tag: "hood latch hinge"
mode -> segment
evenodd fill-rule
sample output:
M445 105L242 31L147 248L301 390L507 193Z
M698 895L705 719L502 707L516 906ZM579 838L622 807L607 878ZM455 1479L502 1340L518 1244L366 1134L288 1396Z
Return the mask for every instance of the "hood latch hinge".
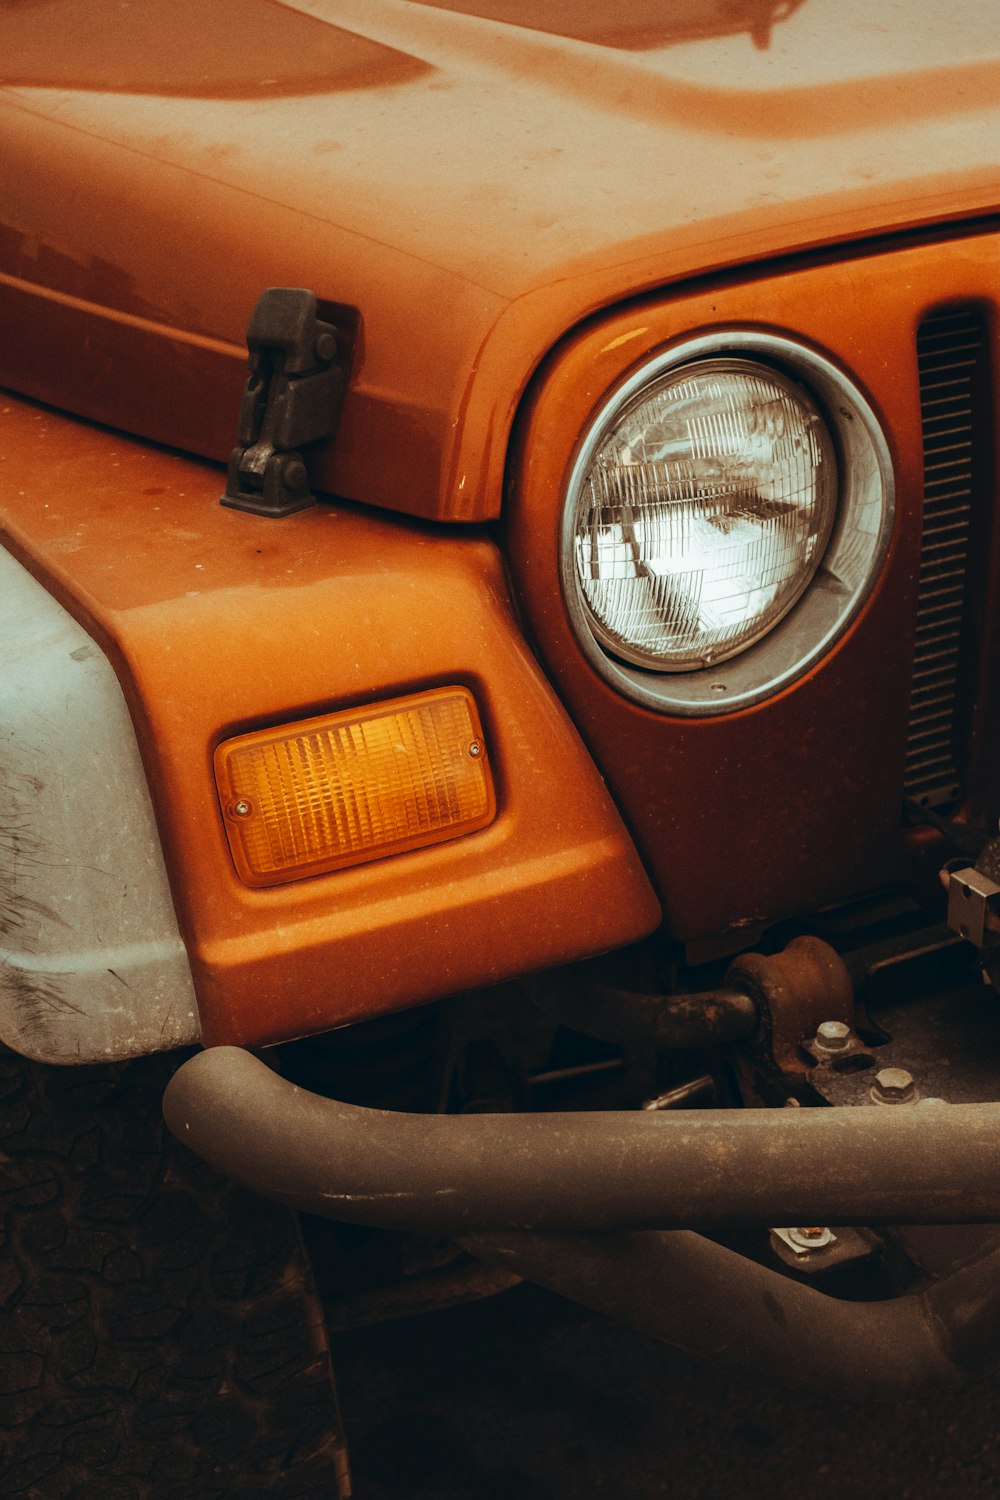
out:
M337 359L341 351L337 328L317 318L317 298L310 290L295 288L269 288L260 295L246 333L251 373L244 392L239 419L238 445L230 453L223 505L263 516L284 517L315 503L303 449L334 436L346 386L347 368Z

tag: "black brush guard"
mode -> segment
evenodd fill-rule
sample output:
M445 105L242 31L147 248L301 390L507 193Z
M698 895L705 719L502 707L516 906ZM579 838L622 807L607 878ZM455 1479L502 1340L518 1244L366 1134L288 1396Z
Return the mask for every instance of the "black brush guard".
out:
M455 1116L406 1114L361 1108L310 1094L281 1078L248 1052L222 1046L194 1056L174 1075L163 1102L167 1123L180 1140L221 1170L265 1195L316 1214L372 1226L452 1235L485 1258L683 1348L719 1354L750 1369L787 1369L845 1395L870 1396L912 1391L990 1368L1000 1359L1000 1249L921 1291L883 1303L837 1301L689 1231L754 1225L1000 1223L1000 1105L926 1103L902 1107Z

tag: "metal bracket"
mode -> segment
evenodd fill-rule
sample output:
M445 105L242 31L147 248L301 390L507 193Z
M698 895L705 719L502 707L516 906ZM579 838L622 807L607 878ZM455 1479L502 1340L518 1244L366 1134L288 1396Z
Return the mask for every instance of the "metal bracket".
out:
M981 949L992 948L1000 945L1000 885L980 870L970 867L949 870L947 923L949 927Z
M317 298L310 290L295 288L270 288L260 295L246 333L251 373L244 392L239 419L238 444L230 454L223 505L263 516L284 517L315 503L302 448L332 437L336 428L346 384L347 369L338 362L339 342L335 326L317 319Z

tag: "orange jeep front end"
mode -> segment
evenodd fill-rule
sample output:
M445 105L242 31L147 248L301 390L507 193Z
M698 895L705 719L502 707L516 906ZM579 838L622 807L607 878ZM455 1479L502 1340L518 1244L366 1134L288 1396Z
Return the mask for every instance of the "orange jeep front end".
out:
M43 1110L16 1114L3 1148L22 1175L48 1156L62 1098L83 1138L89 1105L59 1078L93 1080L111 1183L130 1181L128 1079L145 1078L146 1176L113 1253L142 1255L147 1288L166 1284L149 1235L163 1191L189 1204L213 1181L212 1235L238 1256L256 1209L277 1235L262 1299L293 1283L306 1314L297 1377L308 1397L328 1381L322 1320L293 1219L225 1183L303 1211L310 1248L343 1268L347 1309L372 1289L325 1219L435 1248L434 1271L479 1287L524 1275L680 1343L770 1371L787 1361L836 1390L912 1390L986 1366L1000 1308L995 1291L1000 1051L995 992L1000 948L1000 558L996 527L999 34L974 5L946 21L921 5L901 35L860 6L690 3L673 16L454 0L226 0L226 4L76 8L52 0L4 14L0 223L0 608L1 616L0 1026L17 1098L44 1098ZM156 1338L173 1391L212 1296L210 1280L178 1290ZM302 1475L349 1486L340 1433L322 1425L295 1438ZM120 1462L79 1444L53 1459L52 1500ZM116 1419L145 1465L142 1495L173 1494L131 1396ZM29 1447L56 1389L42 1373L0 1416ZM49 1276L87 1198L89 1164L50 1215ZM14 1275L28 1284L33 1202L17 1200L8 1225ZM59 1342L14 1295L11 1326L42 1358ZM845 1301L844 1280L862 1263L880 1282L877 1302ZM906 1226L983 1225L957 1248ZM253 1481L278 1470L267 1446L240 1455ZM96 1359L118 1357L113 1309L95 1336ZM235 1399L222 1373L199 1396L208 1409Z

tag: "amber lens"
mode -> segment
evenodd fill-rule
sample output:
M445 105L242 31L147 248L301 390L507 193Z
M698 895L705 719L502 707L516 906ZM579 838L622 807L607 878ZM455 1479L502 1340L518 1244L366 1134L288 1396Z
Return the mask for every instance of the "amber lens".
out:
M270 885L332 870L450 839L486 826L495 815L495 798L481 729L472 695L462 688L449 688L244 735L221 744L215 752L216 778L234 861L242 878L250 885Z

